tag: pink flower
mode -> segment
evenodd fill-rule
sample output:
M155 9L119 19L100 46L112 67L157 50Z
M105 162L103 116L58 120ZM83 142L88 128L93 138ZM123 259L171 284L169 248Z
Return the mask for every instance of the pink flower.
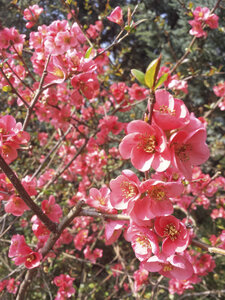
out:
M192 115L190 117L190 123L179 131L171 135L170 140L170 146L172 157L172 162L173 166L179 170L189 181L192 177L192 171L191 167L194 165L199 165L205 162L209 157L209 151L208 147L205 142L206 140L206 130L202 123Z
M126 239L131 242L132 247L135 253L135 256L141 261L145 261L149 258L151 257L152 253L154 254L158 254L159 252L158 240L156 235L152 230L147 227L143 227L132 224L128 229L126 233Z
M42 8L37 5L32 5L34 6L30 6L24 10L24 18L28 21L30 22L26 23L26 27L29 28L33 27L36 23L40 14L43 12L43 8Z
M151 257L146 261L142 262L141 266L150 272L158 272L162 275L167 277L176 279L181 280L186 280L191 277L193 273L193 269L192 265L184 256L178 255L173 255L169 257L165 258L164 255L160 254L160 255Z
M42 256L39 252L35 252L26 244L24 236L22 236L17 234L13 236L11 241L11 245L9 249L9 253L8 256L13 259L16 265L24 264L26 268L31 269L36 267L40 265L40 262L42 258Z
M182 100L178 99L174 99L172 95L168 92L164 90L157 90L155 93L156 102L154 106L153 118L157 125L164 130L170 130L182 127L188 124L189 120L189 114L188 110Z
M205 7L198 7L200 6L196 7L194 11L193 12L194 19L197 21L206 21L210 15L210 11L209 8Z
M74 295L76 291L73 287L73 282L75 278L73 278L66 274L62 274L56 277L55 277L53 281L55 285L59 287L59 289L56 297L55 300L63 300L69 298L73 295Z
M134 279L134 288L136 292L140 290L140 289L143 284L147 284L148 277L149 273L147 270L143 269L138 269L140 270L135 271L133 275Z
M122 232L123 229L126 223L126 221L115 220L108 220L105 225L105 243L106 245L110 245L114 243L119 237Z
M136 83L134 83L130 89L129 87L129 94L131 97L132 102L134 100L139 100L137 101L143 100L147 97L147 93L148 93L147 89L143 88Z
M172 198L180 196L184 189L183 185L182 183L174 182L165 182L158 180L150 179L143 182L142 182L140 187L141 193L145 193L147 197L148 199L149 197L149 209L154 217L158 216L162 216L171 214L173 211L173 206L170 200ZM147 212L147 208L146 206L146 210Z
M189 22L189 23L192 27L192 29L188 32L192 35L196 36L198 38L203 37L207 37L207 32L204 31L202 27L202 23L200 21L192 20L190 21Z
M21 216L26 211L31 209L26 205L26 204L20 197L16 195L12 195L7 202L5 206L5 211L8 213L10 213L16 216Z
M76 235L73 241L74 241L74 244L75 248L79 250L80 252L84 246L88 243L90 239L88 239L88 229L83 229L79 231Z
M219 17L217 15L213 14L211 14L205 22L211 29L215 29L218 28L218 23Z
M134 167L143 172L148 171L151 167L157 171L162 172L168 168L170 164L170 154L167 147L167 142L166 137L164 133L156 124L150 125L144 121L138 120L134 120L128 124L127 129L128 135L125 136L119 146L119 150L121 155L123 159L127 159L131 158L131 161Z
M41 206L43 211L53 222L57 222L58 223L60 218L62 215L62 211L61 207L57 204L55 202L55 197L50 195L49 200L46 200L42 201Z
M92 252L89 245L87 245L83 252L85 257L85 259L87 259L91 261L93 263L95 263L97 259L102 257L103 253L103 250L101 249L95 248Z
M107 17L107 19L121 26L123 26L124 22L123 21L123 16L122 9L118 6L111 12L110 16Z
M19 281L15 281L15 280L16 279L12 278L8 280L7 285L6 287L8 292L14 294L16 294L17 290L18 287L20 283Z
M213 90L216 96L221 97L225 97L225 82L219 82L218 85L213 87Z
M28 133L24 131L22 131L22 124L20 123L16 123L16 121L13 117L9 115L6 115L0 118L0 152L3 157L6 161L8 163L10 163L17 158L17 149L19 148L20 144L25 144L29 141L30 137Z
M103 187L99 190L95 188L91 188L89 192L89 198L87 198L86 203L92 207L93 207L102 212L109 213L114 213L118 212L116 210L112 208L110 201L110 189L106 187Z
M175 216L169 215L171 216L165 216L156 218L155 221L154 227L156 232L159 236L163 238L162 247L162 253L163 253L167 256L173 255L176 252L183 252L187 247L189 243L189 233L186 228L184 224L179 220L174 217Z
M28 175L24 177L21 182L22 182L23 185L27 192L30 196L34 196L38 194L37 193L36 189L37 183L36 178L30 179L33 178L29 175Z
M112 191L110 195L110 200L112 207L116 208L117 209L126 209L131 205L140 197L140 193L139 188L140 182L137 176L132 171L128 170L123 170L121 175L116 178L117 179L112 179L110 182L110 187Z

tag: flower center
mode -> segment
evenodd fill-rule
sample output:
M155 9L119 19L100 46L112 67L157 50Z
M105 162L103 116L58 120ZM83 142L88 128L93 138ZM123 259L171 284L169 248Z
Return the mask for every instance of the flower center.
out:
M35 255L33 254L32 254L28 256L26 260L29 262L31 262L35 259Z
M166 272L173 270L175 268L169 263L165 264L161 264L163 265L163 271Z
M99 196L98 198L97 196L97 199L102 206L105 206L106 203L105 198Z
M178 145L180 144L175 143L175 153L179 158L182 161L188 161L190 158L188 151L191 151L192 150L192 146L189 144L184 144Z
M137 187L131 184L131 183L127 181L123 181L120 185L121 190L123 195L126 199L131 198L137 195L138 193Z
M160 201L164 199L166 195L166 194L162 187L153 186L151 190L148 191L149 196L155 200Z
M177 239L180 233L173 224L167 224L165 228L164 229L164 234L165 236L169 236L172 241L173 241Z
M136 238L136 243L137 243L143 247L150 249L151 249L151 245L149 240L145 235L141 235Z
M153 153L155 152L156 142L156 137L152 135L151 137L151 135L143 134L142 136L141 134L139 138L140 140L137 147L138 149L142 149L146 152L149 153Z
M161 105L159 108L160 113L163 114L168 114L174 116L175 114L175 110L170 110L170 108L169 107L165 105Z

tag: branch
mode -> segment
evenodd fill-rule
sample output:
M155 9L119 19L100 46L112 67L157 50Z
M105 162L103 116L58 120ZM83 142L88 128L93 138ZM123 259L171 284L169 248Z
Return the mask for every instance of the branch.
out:
M213 107L208 110L204 115L203 117L206 118L215 110L218 106L225 98L224 96L220 98L219 98L217 102L215 103L214 103Z
M47 241L44 246L40 251L43 257L45 257L53 247L63 231L72 221L75 217L79 215L81 208L84 203L84 201L80 200L77 204L69 213L66 217L63 218L63 219L58 226L57 230L55 233L51 233ZM24 300L25 298L25 294L31 282L31 279L35 277L35 274L38 269L38 267L35 268L27 271L25 278L20 287L16 300Z
M3 70L4 69L0 67L0 70L3 76L8 83L11 88L12 92L16 94L19 99L20 97L20 99L27 108L29 109L29 105L25 100L17 91L12 84L6 75Z
M69 133L72 128L72 126L71 124L65 133L58 141L55 145L47 155L44 160L32 176L31 180L36 176L37 176L42 168L53 152L57 150L57 149L63 141L68 133Z
M3 171L15 188L19 195L22 199L27 205L37 216L45 225L51 232L56 232L57 228L55 223L50 220L43 212L39 206L35 204L35 203L31 198L15 174L5 161L1 155L0 156L0 166Z
M43 86L44 80L47 75L47 67L49 63L51 55L49 55L45 63L45 64L41 79L40 80L39 86L31 103L28 109L27 108L27 112L23 126L23 130L25 130L27 126L29 121L34 107L39 98L39 97L43 91Z

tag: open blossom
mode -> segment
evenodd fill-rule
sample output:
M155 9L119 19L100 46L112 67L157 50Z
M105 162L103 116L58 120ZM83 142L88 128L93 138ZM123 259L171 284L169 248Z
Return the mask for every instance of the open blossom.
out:
M131 242L132 247L137 258L141 261L142 261L146 260L151 257L152 253L154 254L158 254L159 252L158 240L156 234L152 230L147 227L138 226L134 224L132 224L128 229L126 233L126 239Z
M5 205L5 211L14 215L15 216L22 216L25 211L30 210L30 209L22 199L18 196L14 194L14 195L11 196Z
M51 195L49 198L49 200L43 200L41 206L44 213L54 222L59 222L59 220L62 215L62 211L61 207L57 204L55 202L55 197Z
M89 193L89 197L87 198L86 203L92 207L93 207L102 212L109 213L116 213L117 211L111 206L110 199L110 189L106 187L103 187L99 190L95 188L91 188Z
M166 258L163 254L159 254L158 256L152 256L146 261L142 262L141 267L142 267L150 272L158 272L162 275L166 277L172 278L180 280L186 280L191 277L193 273L193 269L192 265L189 261L188 259L183 256L179 255L173 255Z
M125 136L119 146L119 150L121 155L123 159L130 159L134 167L143 172L148 171L151 167L157 171L162 172L168 168L170 164L170 153L167 147L167 141L166 137L164 133L156 124L150 125L147 122L139 120L134 120L128 124L127 129L128 134Z
M9 247L9 252L8 256L13 259L16 265L24 264L26 268L31 269L36 267L40 265L40 262L42 258L42 255L38 252L34 252L26 243L24 236L17 234L12 237L11 244L10 249Z
M168 92L164 90L157 90L155 94L156 102L154 106L153 118L157 125L164 130L170 130L179 128L184 126L188 124L189 120L189 113L187 108L182 100L178 99L174 99L172 95Z
M122 26L124 22L123 23L123 18L122 9L118 6L111 12L110 16L107 17L107 19L121 26Z
M139 200L138 200L132 212L132 216L136 219L140 219L145 220L154 218L158 216L163 216L171 214L173 211L173 206L170 200L172 198L180 196L184 189L183 184L178 182L165 182L158 180L153 179L149 179L141 183L140 188L141 193L147 196Z
M196 118L191 113L189 124L180 130L171 135L170 140L170 148L172 156L172 162L173 166L179 170L189 181L192 177L192 166L199 165L205 162L209 157L209 150L207 144L205 143L206 139L206 130L202 123Z
M110 198L111 206L117 209L127 209L130 205L132 206L136 200L140 197L140 193L139 188L140 182L137 176L132 171L128 170L123 170L121 175L120 175L115 179L111 179L110 184L111 191Z
M171 216L157 217L155 220L154 227L156 232L159 236L163 238L162 245L162 251L166 256L170 256L176 252L183 252L187 247L189 243L189 233L185 226L181 221L174 217L175 216L169 215Z

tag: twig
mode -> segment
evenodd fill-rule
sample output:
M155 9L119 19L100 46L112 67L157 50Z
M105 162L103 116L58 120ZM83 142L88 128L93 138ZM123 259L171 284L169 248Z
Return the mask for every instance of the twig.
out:
M36 176L38 175L40 171L43 167L46 162L54 151L58 150L57 149L63 141L68 133L69 133L72 128L72 126L71 124L65 133L58 141L55 145L47 155L44 160L32 176L31 180Z
M11 88L12 92L16 94L19 99L20 97L20 99L27 108L28 109L29 109L29 105L25 100L17 91L12 84L6 75L3 70L4 69L0 67L0 71L5 79L8 83Z
M130 217L126 215L118 214L119 215L113 214L108 214L102 213L92 210L87 209L83 209L80 211L80 215L83 216L99 217L107 219L116 220L122 220L129 221L130 219Z
M186 299L188 297L193 297L193 299L198 299L195 297L202 296L218 295L220 296L220 295L225 293L225 290L210 290L212 291L208 290L210 291L199 292L193 293L187 293L180 297L179 300Z
M85 201L81 200L77 204L69 213L60 223L57 228L57 231L53 233L53 231L50 235L47 241L44 246L40 251L43 257L45 257L49 252L55 244L56 242L59 238L63 231L72 221L75 217L79 215L82 206L84 202ZM25 294L32 280L35 276L35 274L38 268L33 268L35 269L28 270L26 274L25 278L20 287L16 300L21 300L25 299Z
M219 98L217 102L213 105L213 107L208 110L204 115L203 117L206 118L216 109L221 102L225 99L224 96L220 98Z
M44 214L41 208L37 205L35 203L31 198L15 174L5 161L1 155L0 156L0 166L3 171L13 185L19 195L22 199L27 205L37 216L45 225L51 232L56 232L57 228L55 223L50 220L47 215Z
M27 126L29 121L34 107L39 98L39 97L43 91L43 85L45 78L47 75L47 69L50 59L51 55L49 55L45 63L44 69L40 80L39 86L31 103L27 110L27 112L23 126L23 130L25 130Z

